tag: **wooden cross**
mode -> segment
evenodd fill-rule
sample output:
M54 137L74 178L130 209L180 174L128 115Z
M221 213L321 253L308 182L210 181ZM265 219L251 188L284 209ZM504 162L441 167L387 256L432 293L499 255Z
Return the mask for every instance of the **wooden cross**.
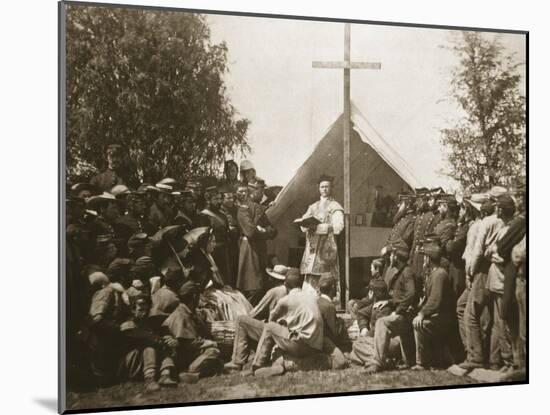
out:
M345 278L344 295L341 295L341 305L344 310L349 302L349 282L350 260L350 158L350 140L351 118L350 81L350 69L381 69L381 63L357 62L351 62L350 57L350 23L345 23L344 46L344 61L313 61L312 68L344 69L344 117L343 140L344 150L343 154L344 158L344 202L345 224Z

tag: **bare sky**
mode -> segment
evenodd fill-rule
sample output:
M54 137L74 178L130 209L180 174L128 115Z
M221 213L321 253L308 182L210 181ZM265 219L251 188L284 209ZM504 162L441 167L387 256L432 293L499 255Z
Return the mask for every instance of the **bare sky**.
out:
M225 77L229 95L240 115L251 120L248 136L253 151L248 158L255 164L258 174L270 184L285 185L309 155L324 132L343 110L343 71L334 69L313 69L311 62L315 60L343 60L344 24L336 23L213 15L208 17L214 42L226 41L229 51L229 74ZM451 67L456 63L455 56L441 45L447 45L452 33L446 30L352 24L351 29L351 59L357 61L381 62L382 70L351 70L351 96L358 108L383 137L411 166L417 178L428 187L439 185L449 188L454 187L451 181L438 173L444 166L444 151L439 142L439 130L451 124L460 114L455 105L448 97ZM524 35L500 35L508 50L518 53L518 59L525 60Z

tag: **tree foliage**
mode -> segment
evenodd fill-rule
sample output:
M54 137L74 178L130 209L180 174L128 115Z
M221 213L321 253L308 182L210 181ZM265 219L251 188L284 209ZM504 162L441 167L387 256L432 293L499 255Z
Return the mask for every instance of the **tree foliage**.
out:
M450 48L459 59L459 63L452 71L451 94L466 114L454 127L441 130L441 141L449 150L448 158L449 170L447 174L460 182L464 188L482 189L495 185L512 186L523 180L526 174L525 97L521 95L520 86L521 78L519 67L524 63L518 62L513 54L506 54L498 36L491 40L478 32L463 32L458 39L453 40Z
M225 43L213 44L210 39L210 32L204 16L190 13L67 5L67 171L69 178L81 174L88 166L99 170L105 167L105 150L109 144L121 144L126 150L125 171L127 183L134 185L141 181L155 181L163 177L185 178L190 175L211 175L218 172L226 156L249 151L246 138L249 121L238 117L226 94L224 76L227 71L227 48Z

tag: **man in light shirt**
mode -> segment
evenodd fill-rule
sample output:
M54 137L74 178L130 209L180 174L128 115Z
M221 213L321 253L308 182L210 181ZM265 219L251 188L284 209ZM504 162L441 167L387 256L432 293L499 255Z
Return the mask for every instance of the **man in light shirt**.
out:
M261 369L269 365L272 351L276 345L282 353L299 358L320 352L323 348L323 320L317 302L317 298L301 290L304 280L297 269L289 269L285 283L289 291L288 295L279 300L276 306L270 313L269 322L265 325L261 334L252 367L252 372L256 375L263 375ZM266 369L271 371L278 370L282 373L285 368L272 366Z

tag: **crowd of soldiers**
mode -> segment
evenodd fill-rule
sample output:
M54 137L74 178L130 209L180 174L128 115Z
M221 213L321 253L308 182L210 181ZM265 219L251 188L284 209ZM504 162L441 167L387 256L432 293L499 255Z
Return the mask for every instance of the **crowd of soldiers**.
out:
M187 180L185 184L168 177L156 183L142 183L133 190L125 184L120 171L124 154L121 146L113 145L107 149L108 168L85 183L71 183L66 194L66 279L67 351L69 387L88 379L96 385L143 378L148 392L224 372L243 371L255 376L274 376L293 370L339 369L351 364L365 365L368 373L398 366L420 369L458 362L466 370L489 365L504 370L525 368L525 286L526 282L525 213L522 193L496 187L464 198L460 205L454 197L422 189L401 199L394 226L380 259L372 262L368 296L348 304L359 325L359 338L351 343L346 324L337 314L334 299L338 282L331 274L320 275L316 294L302 289L304 278L298 269L286 267L267 255L267 242L278 234L264 213L275 197L247 159L238 165L232 160L225 162L225 179L205 189L200 180ZM234 326L233 352L228 363L213 338L213 322L231 321Z
M183 184L172 178L165 178L156 183L142 183L132 190L122 180L123 150L121 146L111 144L107 151L108 168L88 181L68 184L66 203L66 244L67 346L69 385L80 384L93 378L93 384L109 384L120 380L144 377L149 389L175 385L177 380L187 380L220 372L224 365L207 322L233 320L238 315L248 313L275 280L270 281L265 271L268 266L266 242L277 234L265 216L265 211L275 196L257 175L251 162L244 160L239 167L232 159L225 163L225 178L214 186L204 187L200 180L189 180Z
M502 377L520 377L525 374L526 336L526 225L524 189L509 190L496 185L483 193L465 194L459 204L455 196L442 193L441 189L416 189L415 195L402 195L394 221L395 225L382 252L382 258L373 262L370 297L352 302L351 307L359 319L360 339L354 343L350 357L353 362L366 365L366 372L373 373L392 367L390 362L398 362L397 366L411 367L420 370L432 367L447 367L456 362L464 372L483 367L502 372Z

